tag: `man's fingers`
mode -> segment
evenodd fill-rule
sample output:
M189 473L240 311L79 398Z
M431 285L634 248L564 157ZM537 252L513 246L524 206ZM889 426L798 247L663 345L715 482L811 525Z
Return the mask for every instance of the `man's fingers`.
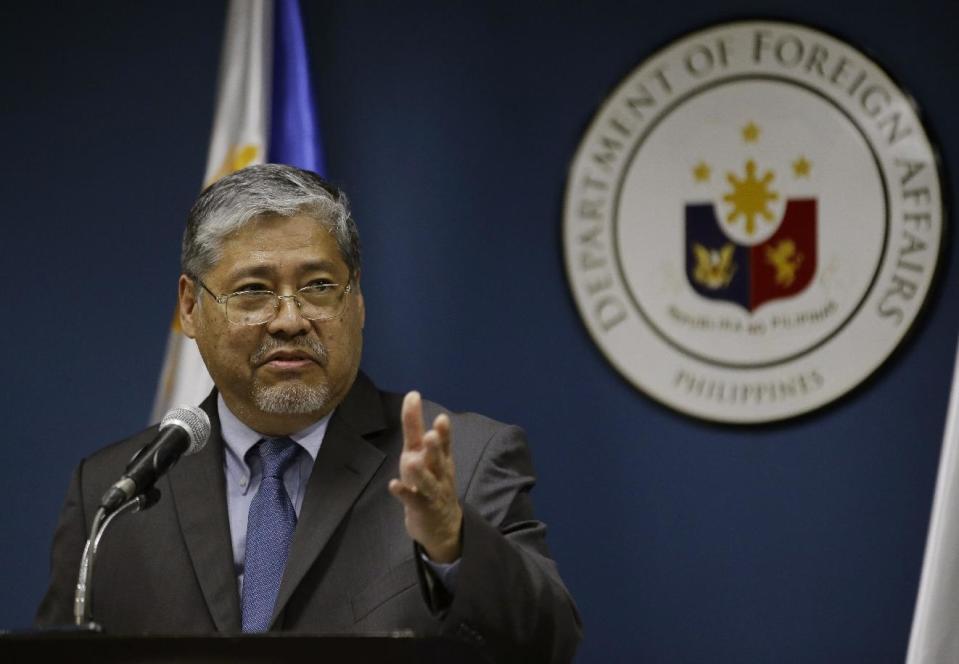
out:
M401 411L401 416L404 434L404 449L419 449L422 445L424 430L422 415L422 402L420 394L415 391L410 391L404 398Z
M395 496L401 499L412 498L414 494L411 488L398 479L391 479L388 485L388 491Z
M443 437L438 431L432 429L423 436L423 461L425 465L432 473L438 477L442 476L446 472L448 451L448 444L444 442Z
M418 489L411 485L406 484L397 479L392 479L387 487L392 494L406 504L412 504L418 501L422 502L425 498L424 494Z
M456 496L454 463L451 452L451 423L448 415L442 414L435 418L430 429L425 432L422 397L413 390L404 397L401 410L404 444L399 461L399 478L389 481L388 489L403 505L407 534L420 544L432 559L441 562L451 562L459 557L462 510Z
M434 419L432 429L424 432L422 409L422 398L418 392L412 390L404 397L401 413L405 441L399 464L399 479L390 483L390 491L407 502L433 498L448 492L447 485L452 486L453 476L451 449L451 426L449 416L443 413Z
M438 491L437 485L425 478L421 478L420 484L407 482L396 479L391 480L388 486L389 491L395 496L405 502L422 504L431 502L436 498Z
M436 417L433 424L433 429L438 435L441 449L444 455L449 455L451 448L451 426L449 417L444 413Z
M440 475L435 473L437 465L435 453L431 454L429 448L424 442L424 447L419 450L411 451L406 451L400 456L400 480L409 485L421 485L427 482L434 483ZM432 437L428 433L424 440L428 440Z

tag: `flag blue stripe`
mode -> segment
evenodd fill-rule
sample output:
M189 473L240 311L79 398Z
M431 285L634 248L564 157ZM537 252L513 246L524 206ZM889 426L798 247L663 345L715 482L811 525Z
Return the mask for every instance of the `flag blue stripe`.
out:
M273 76L268 161L275 163L282 163L311 170L326 176L325 165L310 80L308 58L298 0L276 0L274 14L274 43Z

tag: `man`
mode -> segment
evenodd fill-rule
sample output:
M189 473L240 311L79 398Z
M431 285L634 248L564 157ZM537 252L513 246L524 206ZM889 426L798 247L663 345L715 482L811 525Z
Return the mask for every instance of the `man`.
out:
M407 628L420 635L446 634L472 641L500 660L569 661L580 635L579 617L546 549L544 525L534 519L529 496L534 480L523 432L477 415L451 413L411 392L404 397L379 391L359 370L365 309L361 288L358 234L342 192L312 173L276 164L239 170L205 189L191 210L183 243L178 314L183 331L195 340L216 387L201 406L213 423L210 441L199 453L185 458L157 483L163 498L147 512L117 520L101 546L93 586L93 615L110 633L192 633L280 630L315 633L378 633ZM36 617L40 625L71 623L73 594L83 545L102 494L122 473L131 456L157 434L153 427L86 458L74 473L54 540L51 584Z

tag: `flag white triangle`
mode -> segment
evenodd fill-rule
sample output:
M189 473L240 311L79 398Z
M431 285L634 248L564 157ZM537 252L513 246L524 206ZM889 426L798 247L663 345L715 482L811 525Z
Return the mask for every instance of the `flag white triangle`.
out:
M267 154L272 66L273 0L231 0L228 8L221 59L216 107L204 183L204 187L229 173L254 163L263 163ZM195 405L204 399L213 385L195 343L181 332L175 314L152 412L152 421L157 421L172 407L182 404Z

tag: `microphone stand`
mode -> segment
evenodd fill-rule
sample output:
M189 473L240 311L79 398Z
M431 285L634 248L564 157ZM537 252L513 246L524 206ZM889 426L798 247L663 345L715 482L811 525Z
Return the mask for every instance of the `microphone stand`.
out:
M92 582L95 560L100 543L107 529L120 514L128 512L134 513L148 509L160 499L160 491L154 488L127 501L110 514L103 506L99 508L92 522L90 535L85 544L78 576L74 605L74 616L76 626L89 631L98 632L102 631L102 627L94 621L91 614Z

